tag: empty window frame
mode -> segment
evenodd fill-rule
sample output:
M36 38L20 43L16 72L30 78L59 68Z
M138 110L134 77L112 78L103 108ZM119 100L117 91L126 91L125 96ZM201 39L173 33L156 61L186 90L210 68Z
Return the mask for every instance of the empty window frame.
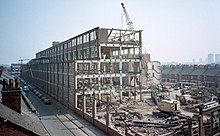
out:
M96 40L96 31L92 31L91 33L90 31L90 41Z

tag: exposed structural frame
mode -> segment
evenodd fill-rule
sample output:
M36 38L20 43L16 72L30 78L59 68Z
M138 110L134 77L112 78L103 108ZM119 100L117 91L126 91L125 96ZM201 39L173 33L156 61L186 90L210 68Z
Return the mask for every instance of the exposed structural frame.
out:
M23 73L22 77L30 81L31 83L37 85L42 90L73 110L77 110L86 112L90 104L91 104L90 99L92 95L97 95L101 100L103 96L111 97L112 92L118 92L120 95L120 99L122 96L122 92L128 92L136 90L139 91L141 80L140 76L141 70L142 40L142 31L115 29L101 28L97 27L84 33L60 43L58 42L54 42L53 46L40 52L36 53L36 58L30 61L27 65Z

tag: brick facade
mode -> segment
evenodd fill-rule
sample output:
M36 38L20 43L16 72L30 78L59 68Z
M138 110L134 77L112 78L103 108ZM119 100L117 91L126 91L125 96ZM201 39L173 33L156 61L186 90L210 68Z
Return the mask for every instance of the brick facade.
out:
M181 82L200 83L201 83L207 87L210 87L214 89L220 89L220 65L216 64L217 65L179 65L173 66L175 65L167 66L162 66L161 72L162 70L162 82L169 82L176 81L172 83ZM175 77L172 71L179 71L175 73ZM177 77L179 78L176 78Z

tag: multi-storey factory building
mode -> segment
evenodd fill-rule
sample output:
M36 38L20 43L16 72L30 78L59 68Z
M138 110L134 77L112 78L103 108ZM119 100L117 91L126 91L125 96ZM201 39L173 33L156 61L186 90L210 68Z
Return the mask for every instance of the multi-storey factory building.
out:
M97 27L67 40L62 42L53 42L52 46L40 52L36 53L36 58L31 60L27 65L22 67L22 77L39 88L43 91L73 110L79 110L84 112L86 106L94 94L100 99L103 95L111 96L112 92L119 92L121 98L122 96L122 92L134 90L138 88L141 81L140 75L141 71L142 38L142 31L133 31L118 29L109 29Z

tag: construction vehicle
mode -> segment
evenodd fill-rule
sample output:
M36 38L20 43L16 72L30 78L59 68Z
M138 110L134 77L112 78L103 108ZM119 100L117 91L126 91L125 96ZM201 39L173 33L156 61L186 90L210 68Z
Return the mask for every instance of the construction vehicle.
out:
M166 99L162 100L160 103L159 101L158 108L157 107L158 111L153 111L153 115L161 117L165 117L166 118L171 116L176 115L180 113L180 102L178 100L170 99Z
M167 98L166 100L162 100L158 105L158 109L159 111L168 113L173 114L180 113L180 102L178 100L170 99L168 100Z
M151 98L154 102L157 106L161 100L165 99L164 93L159 90L161 89L158 88L154 88L156 89L151 89Z

